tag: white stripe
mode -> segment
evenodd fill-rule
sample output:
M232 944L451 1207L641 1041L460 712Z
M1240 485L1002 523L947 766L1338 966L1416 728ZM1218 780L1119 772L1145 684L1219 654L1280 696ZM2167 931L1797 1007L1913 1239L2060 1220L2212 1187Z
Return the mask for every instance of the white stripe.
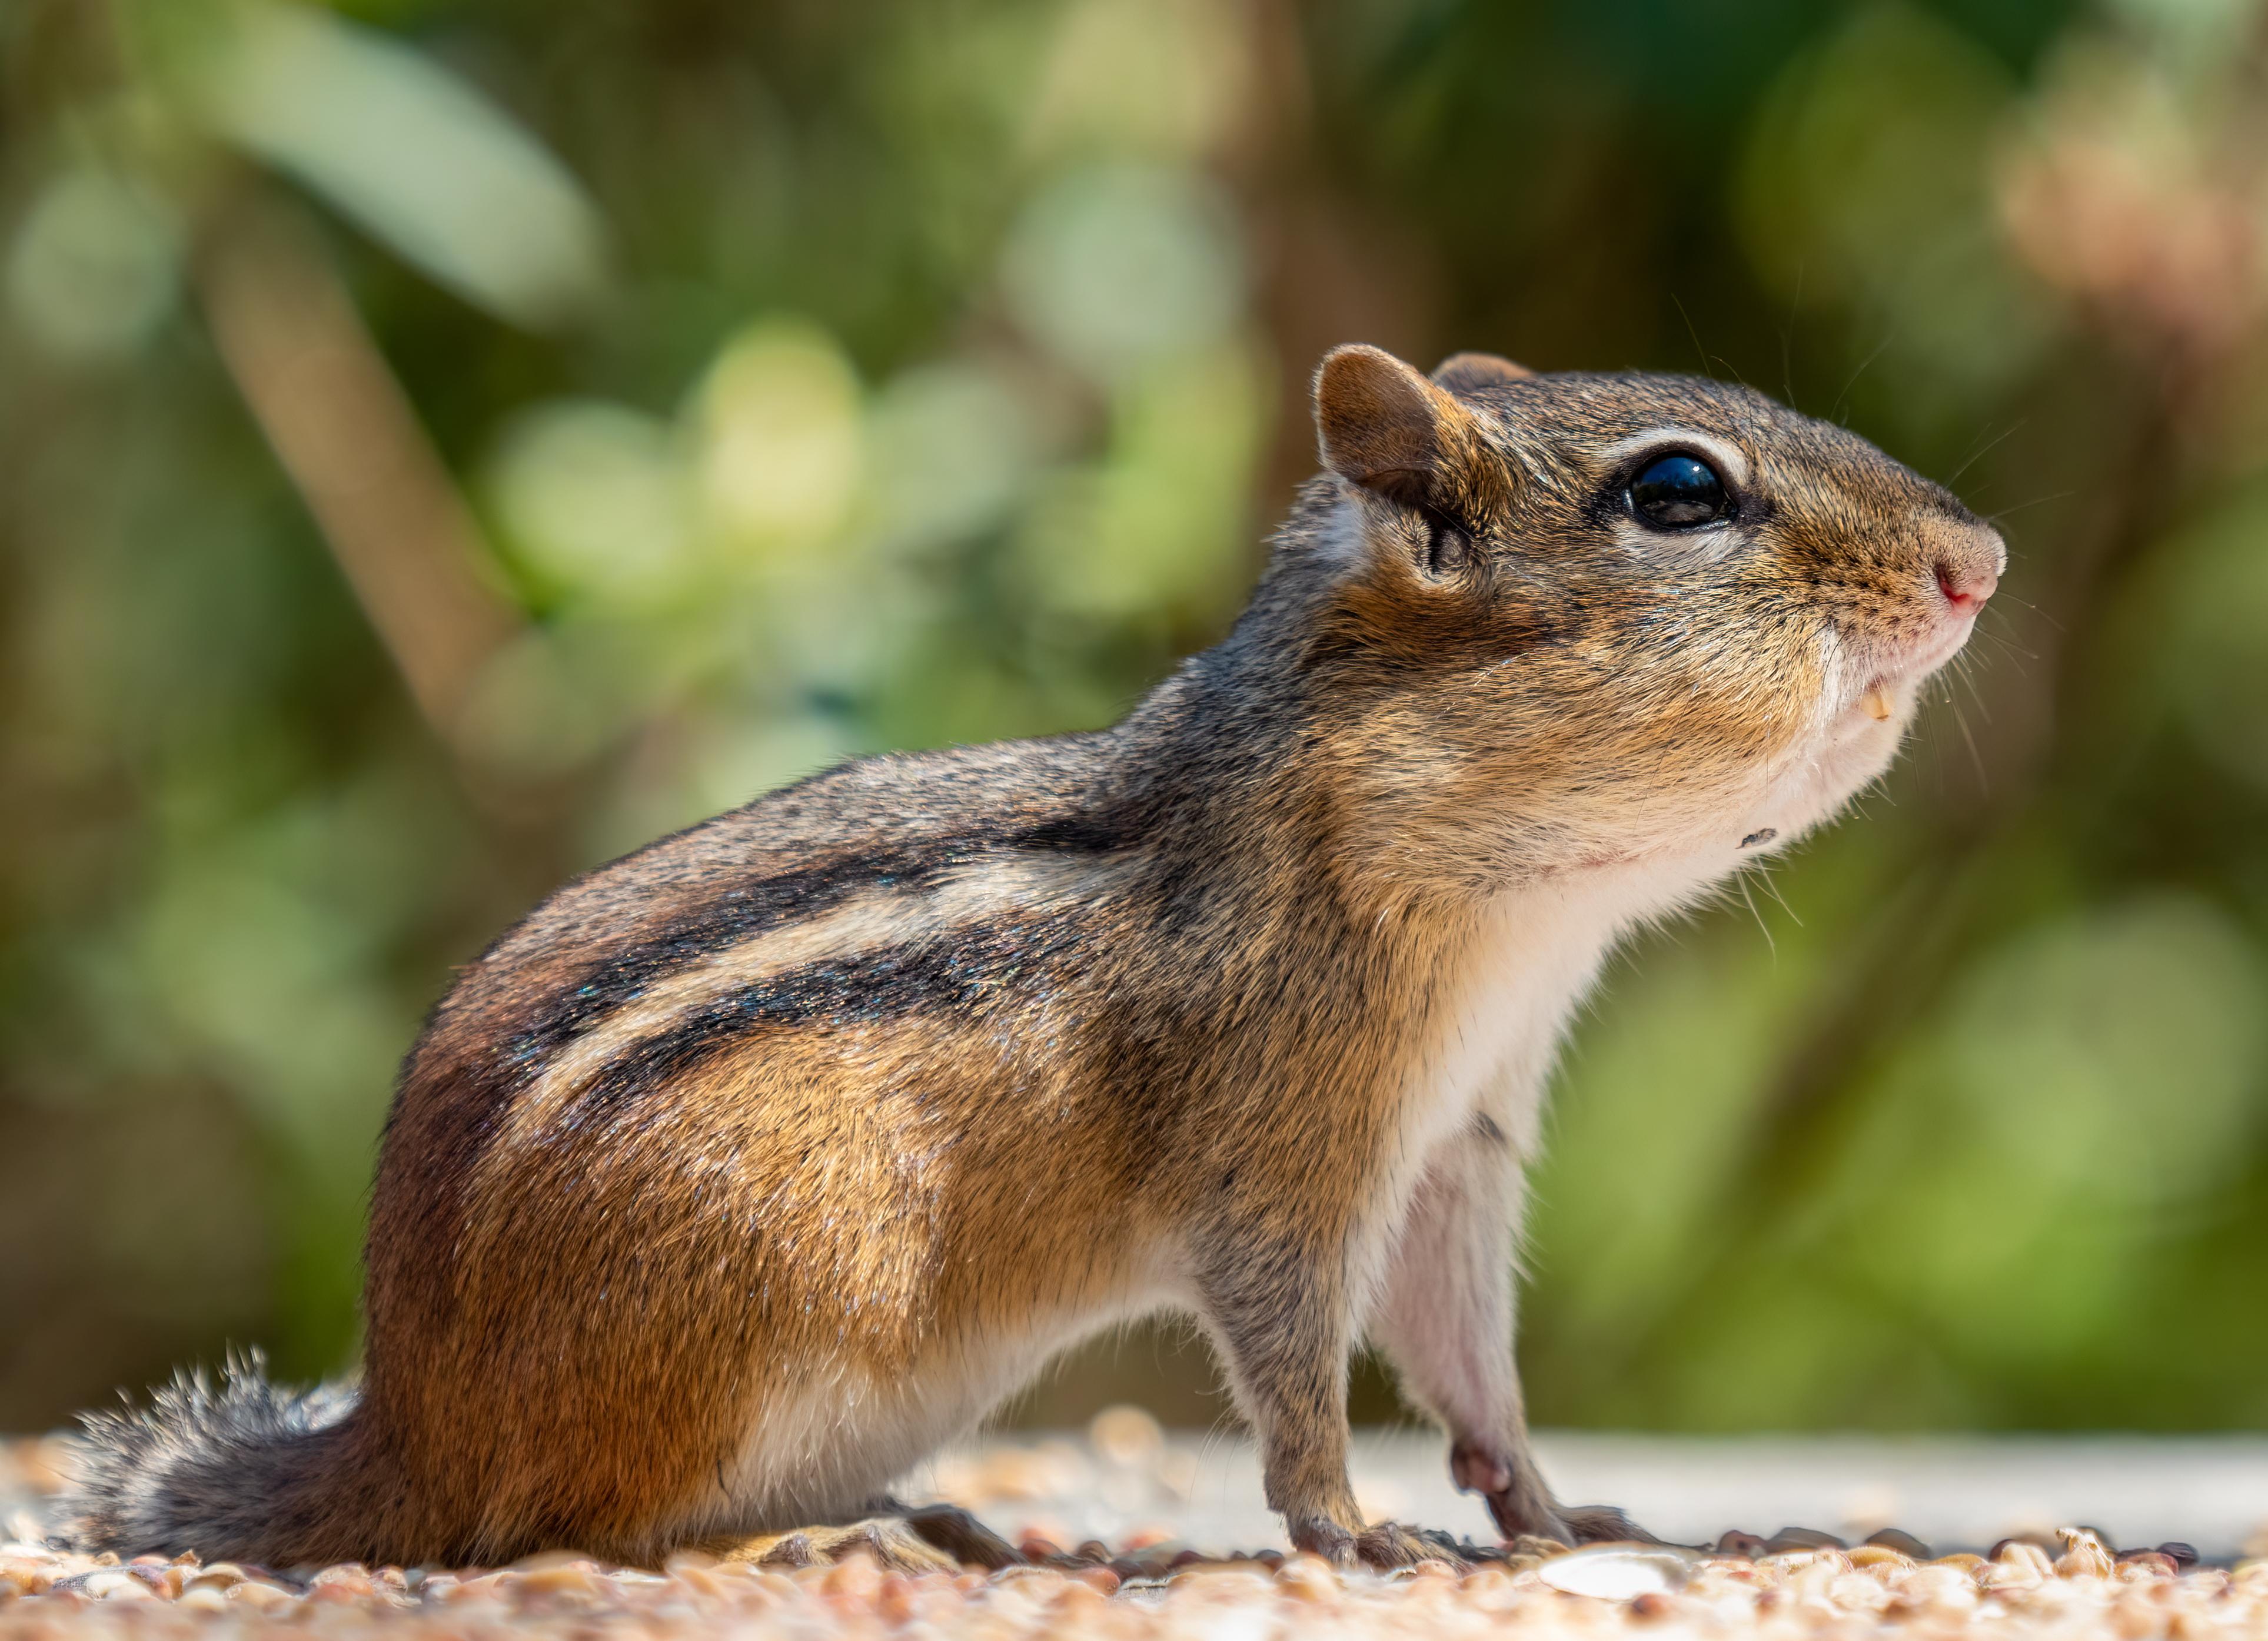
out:
M871 890L816 916L765 931L661 980L566 1046L547 1066L521 1109L532 1115L579 1085L637 1043L672 1026L681 1017L749 987L814 963L849 958L949 937L960 928L1010 912L1034 913L1070 898L1091 903L1111 891L1136 857L1122 856L1102 861L1027 855L980 864L923 890Z
M1719 437L1677 426L1661 426L1618 441L1600 452L1603 464L1611 467L1627 457L1651 447L1682 445L1696 449L1711 458L1723 471L1723 477L1734 486L1744 486L1750 477L1750 465L1742 451Z

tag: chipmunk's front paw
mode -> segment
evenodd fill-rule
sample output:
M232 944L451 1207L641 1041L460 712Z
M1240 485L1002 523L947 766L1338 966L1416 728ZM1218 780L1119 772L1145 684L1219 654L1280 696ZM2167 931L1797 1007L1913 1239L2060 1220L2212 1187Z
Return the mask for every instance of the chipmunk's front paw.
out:
M1294 1525L1290 1534L1295 1548L1314 1553L1342 1569L1363 1567L1384 1571L1412 1566L1423 1561L1443 1561L1461 1569L1470 1566L1472 1548L1440 1531L1408 1527L1394 1522L1375 1523L1356 1532L1326 1520Z

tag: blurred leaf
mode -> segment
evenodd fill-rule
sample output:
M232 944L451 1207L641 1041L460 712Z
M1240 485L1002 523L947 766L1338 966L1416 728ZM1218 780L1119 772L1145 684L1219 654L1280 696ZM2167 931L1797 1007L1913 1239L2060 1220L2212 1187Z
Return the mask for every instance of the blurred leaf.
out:
M998 372L976 364L939 364L906 372L886 385L867 423L868 467L873 477L865 496L872 527L896 551L912 551L959 539L1000 523L1017 504L1040 453L1041 437L1025 398Z
M1104 383L1120 379L1162 355L1217 344L1233 322L1242 292L1242 270L1233 220L1219 196L1194 179L1171 170L1123 166L1075 171L1049 186L1025 211L1005 248L1003 270L1007 295L1021 323L1057 355Z
M202 12L194 22L176 16L151 31L204 120L220 135L302 181L431 276L502 318L541 329L585 313L607 286L602 225L581 188L542 145L482 94L425 56L321 11L261 0L205 6L202 0L137 0L142 8L181 6Z
M1213 595L1226 603L1247 564L1243 499L1264 427L1257 360L1223 347L1211 355L1187 355L1124 385L1116 409L1110 450L1095 469L1063 473L1018 545L1022 568L1035 591L1055 610L1118 617L1166 610Z
M174 214L161 200L116 174L77 167L52 177L20 224L7 263L7 292L16 316L42 345L63 357L91 359L123 356L134 351L164 321L175 298L181 232Z
M666 424L627 408L600 402L567 401L541 405L513 422L490 464L488 489L508 541L547 583L574 596L650 599L681 591L696 567L690 490L681 447Z

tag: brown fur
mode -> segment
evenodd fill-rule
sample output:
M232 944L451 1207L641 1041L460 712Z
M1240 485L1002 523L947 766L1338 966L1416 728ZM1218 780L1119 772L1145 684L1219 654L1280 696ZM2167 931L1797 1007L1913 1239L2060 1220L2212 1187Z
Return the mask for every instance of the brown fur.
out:
M1757 838L1788 839L1831 811L1889 757L1852 707L1876 674L1907 701L1949 633L1937 578L1998 573L1999 542L1949 497L1852 437L1727 385L1660 376L1533 376L1504 361L1461 354L1432 382L1374 349L1341 349L1319 373L1316 410L1329 473L1307 489L1234 634L1177 672L1116 728L1057 740L880 758L836 770L654 845L563 889L465 971L409 1058L382 1148L368 1241L368 1350L359 1392L293 1401L241 1371L218 1390L186 1381L149 1413L95 1421L73 1529L90 1546L264 1561L493 1561L559 1544L638 1561L689 1544L900 1512L882 1487L1084 1332L1163 1304L1194 1311L1218 1342L1294 1541L1344 1559L1409 1560L1428 1541L1360 1520L1346 1480L1345 1365L1367 1317L1501 1333L1444 1347L1511 1387L1486 1416L1456 1409L1461 1376L1403 1347L1408 1386L1451 1426L1454 1469L1508 1531L1627 1534L1615 1512L1564 1512L1533 1468L1509 1368L1510 1250L1533 1103L1563 1013L1618 929L1690 900ZM1649 535L1621 496L1649 440L1731 452L1747 469L1735 520L1697 536ZM1462 1058L1493 963L1533 927L1572 954L1516 971L1554 993L1501 1065ZM1457 1260L1450 1309L1411 1297ZM931 1519L931 1541L981 1542Z

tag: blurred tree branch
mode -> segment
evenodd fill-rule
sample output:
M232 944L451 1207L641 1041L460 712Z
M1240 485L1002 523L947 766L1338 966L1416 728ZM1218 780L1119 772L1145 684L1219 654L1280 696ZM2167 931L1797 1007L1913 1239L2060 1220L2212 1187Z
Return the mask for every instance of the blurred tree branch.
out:
M340 567L427 721L481 790L480 758L465 735L467 701L486 664L521 630L520 616L497 588L480 529L312 228L275 201L244 200L216 222L195 262L195 281L218 351L242 397L319 526Z

